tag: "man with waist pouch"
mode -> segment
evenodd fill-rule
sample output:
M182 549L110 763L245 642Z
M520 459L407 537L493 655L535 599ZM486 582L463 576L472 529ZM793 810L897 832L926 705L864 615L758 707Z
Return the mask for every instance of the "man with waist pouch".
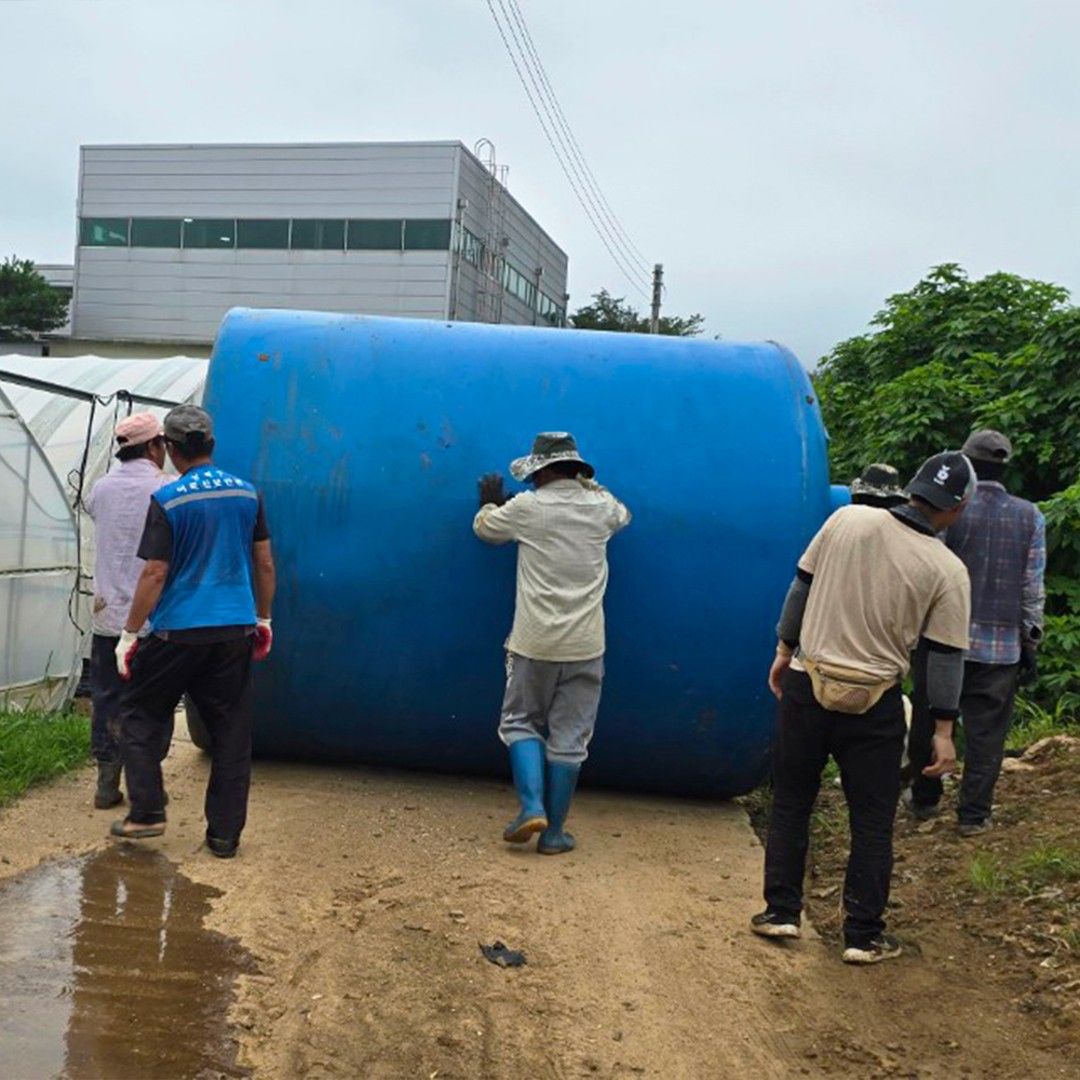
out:
M765 911L752 919L752 930L765 937L798 937L810 817L828 756L837 760L849 811L852 838L844 890L844 961L865 964L899 956L901 946L883 931L893 861L892 830L900 792L900 763L906 734L900 684L908 672L912 647L921 641L929 651L927 682L935 728L928 776L942 776L956 765L951 729L957 716L970 613L970 584L965 566L936 536L959 518L976 487L975 469L961 452L945 452L926 460L907 488L908 502L888 510L854 505L834 512L801 557L781 614L776 657L769 673L769 686L779 701L777 735L773 753L774 799L765 859Z

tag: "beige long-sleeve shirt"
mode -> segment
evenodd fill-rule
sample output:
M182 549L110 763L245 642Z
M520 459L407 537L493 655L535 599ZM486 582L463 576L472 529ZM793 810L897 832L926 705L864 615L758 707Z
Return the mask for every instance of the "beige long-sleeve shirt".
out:
M478 538L496 545L516 540L518 547L516 602L514 623L505 647L512 652L536 660L569 662L593 659L605 653L603 600L608 578L606 548L609 538L630 523L631 515L628 509L607 491L590 481L568 480L553 481L536 490L517 495L502 506L484 505L476 515L473 527Z

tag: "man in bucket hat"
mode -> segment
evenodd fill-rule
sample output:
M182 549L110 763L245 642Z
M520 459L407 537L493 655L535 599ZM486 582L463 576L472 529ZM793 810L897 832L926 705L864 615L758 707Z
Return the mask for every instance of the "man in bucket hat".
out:
M979 483L968 511L945 535L946 544L965 564L971 579L972 605L969 649L966 654L960 707L965 737L965 761L957 804L958 830L962 837L977 837L992 827L991 810L1019 677L1034 677L1036 649L1043 635L1044 575L1046 560L1045 526L1042 513L1033 503L1008 493L1001 480L1013 452L1010 440L1000 432L984 429L969 436L962 450L973 462ZM914 769L911 809L916 819L927 820L937 815L943 787L939 779L923 776L918 767L929 759L933 723L926 697L926 654L920 651L915 658L914 714L909 751Z
M852 481L850 488L852 504L867 505L885 509L904 504L907 500L907 496L900 484L898 471L891 465L879 463L868 465L859 477Z
M490 474L480 479L480 507L473 524L475 535L490 544L519 543L515 616L507 643L506 682L498 734L508 749L521 811L504 832L505 841L522 844L539 831L538 852L556 855L572 850L576 841L563 827L594 727L601 693L605 644L603 602L608 576L606 542L632 520L626 507L593 480L595 469L581 458L572 434L548 432L537 435L531 453L510 463L511 475L520 482L531 481L533 489L506 500L501 474Z
M124 799L119 787L122 766L119 742L119 709L123 684L113 658L143 565L137 553L150 498L168 480L162 470L166 454L161 421L147 411L125 417L115 428L117 466L94 484L83 505L94 522L95 557L90 674L92 705L91 747L97 766L97 785L93 804L98 810L113 807Z

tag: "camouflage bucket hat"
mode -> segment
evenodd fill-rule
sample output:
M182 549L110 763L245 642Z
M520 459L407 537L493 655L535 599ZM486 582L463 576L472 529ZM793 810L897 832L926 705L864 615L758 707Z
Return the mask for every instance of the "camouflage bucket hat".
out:
M595 469L580 456L575 439L571 434L564 432L544 432L537 435L530 454L512 461L509 468L514 479L520 482L525 480L546 466L565 461L575 462L581 465L580 474L591 479L595 474Z
M901 501L906 501L906 496L901 485L898 470L888 464L875 463L868 466L859 477L851 482L850 489L853 496L860 495L882 498L896 498Z

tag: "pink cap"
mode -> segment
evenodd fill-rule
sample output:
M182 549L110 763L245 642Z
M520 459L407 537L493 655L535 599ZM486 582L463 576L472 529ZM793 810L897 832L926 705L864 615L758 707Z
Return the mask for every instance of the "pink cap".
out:
M115 430L116 441L120 447L129 447L143 444L155 438L163 435L163 428L160 420L149 412L143 412L131 415L125 418L118 423Z

